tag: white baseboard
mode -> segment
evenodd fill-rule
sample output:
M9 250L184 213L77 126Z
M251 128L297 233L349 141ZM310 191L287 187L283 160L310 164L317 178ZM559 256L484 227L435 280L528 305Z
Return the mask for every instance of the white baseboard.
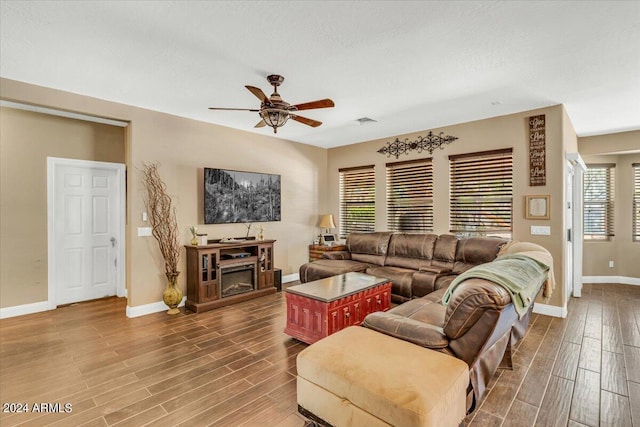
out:
M595 283L599 284L610 283L618 283L623 284L640 286L640 278L633 277L617 276L583 276L582 281L584 283Z
M299 273L297 273L288 275L282 277L282 283L286 283L296 281L298 281L300 277L299 278Z
M533 313L551 316L553 317L566 318L568 314L567 306L562 307L539 303L535 302L533 309Z
M168 310L169 307L161 301L153 303L132 307L127 304L126 311L126 316L130 318L137 317L164 311ZM184 296L179 306L180 307L184 306L186 300L186 296Z
M42 302L34 303L17 306L8 307L0 308L0 319L2 319L36 313L50 310L49 303L47 300Z
M48 300L43 302L41 302L10 307L0 308L0 319L8 318L36 313L50 310L49 304ZM127 317L137 317L145 315L168 310L168 307L161 301L157 302L135 307L126 306L126 313ZM179 306L184 306L187 297L185 296Z

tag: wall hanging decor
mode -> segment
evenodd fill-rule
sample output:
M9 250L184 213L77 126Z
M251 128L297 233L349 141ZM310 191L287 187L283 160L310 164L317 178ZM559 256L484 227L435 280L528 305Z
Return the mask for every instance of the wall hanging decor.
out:
M542 186L546 185L546 148L545 115L532 116L528 118L529 128L529 149L530 171L529 186Z
M526 195L526 211L525 218L529 219L550 220L550 195Z
M243 223L281 221L281 175L209 168L204 168L204 224Z
M444 149L444 145L452 142L458 139L457 137L449 135L445 136L443 131L437 135L433 134L430 130L426 137L418 136L417 140L411 141L407 138L403 141L398 138L391 142L387 142L385 147L377 150L378 153L387 155L387 157L395 156L396 160L402 154L409 154L410 151L414 150L418 153L424 151L428 151L431 155L436 148Z

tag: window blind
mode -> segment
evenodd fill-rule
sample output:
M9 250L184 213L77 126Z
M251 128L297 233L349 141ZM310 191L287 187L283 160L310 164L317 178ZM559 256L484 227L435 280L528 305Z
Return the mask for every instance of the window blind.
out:
M632 165L633 166L634 180L633 212L632 218L633 224L633 241L640 241L640 162Z
M374 165L367 166L339 169L340 193L340 217L339 234L342 239L352 232L361 232L374 231L375 225L375 186Z
M387 215L387 226L389 231L418 232L428 232L433 231L433 175L432 162L430 158L411 161L387 163L386 167Z
M477 234L496 234L510 237L512 227L513 163L512 149L505 149L483 152L449 156L450 164L450 232L472 235Z
M614 234L614 196L615 192L614 177L614 172L615 164L588 164L586 172L584 176L584 212L583 216L584 228L584 238L588 240L609 240Z

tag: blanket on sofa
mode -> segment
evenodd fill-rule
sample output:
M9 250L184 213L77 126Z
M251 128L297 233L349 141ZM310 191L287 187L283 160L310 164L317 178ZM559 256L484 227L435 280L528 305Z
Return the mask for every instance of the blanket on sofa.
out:
M504 287L510 294L519 318L525 315L529 307L533 302L541 287L547 278L549 266L530 256L521 253L503 255L492 262L479 265L468 270L455 278L445 293L442 299L443 305L448 305L455 288L466 279L475 278L480 278L492 281Z
M501 255L519 253L529 256L548 266L549 268L547 280L544 286L543 293L543 299L545 302L549 300L556 286L553 264L553 259L549 251L545 248L534 243L529 242L511 241L502 247L498 255L499 258Z

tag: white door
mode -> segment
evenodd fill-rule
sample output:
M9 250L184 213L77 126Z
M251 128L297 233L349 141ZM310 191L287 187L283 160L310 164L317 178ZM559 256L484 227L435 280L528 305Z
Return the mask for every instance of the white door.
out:
M53 163L50 167L50 177L53 181L50 186L52 206L50 205L50 251L50 305L59 305L116 295L123 270L123 223L122 182L124 165L96 162L75 161L64 159L50 159Z

